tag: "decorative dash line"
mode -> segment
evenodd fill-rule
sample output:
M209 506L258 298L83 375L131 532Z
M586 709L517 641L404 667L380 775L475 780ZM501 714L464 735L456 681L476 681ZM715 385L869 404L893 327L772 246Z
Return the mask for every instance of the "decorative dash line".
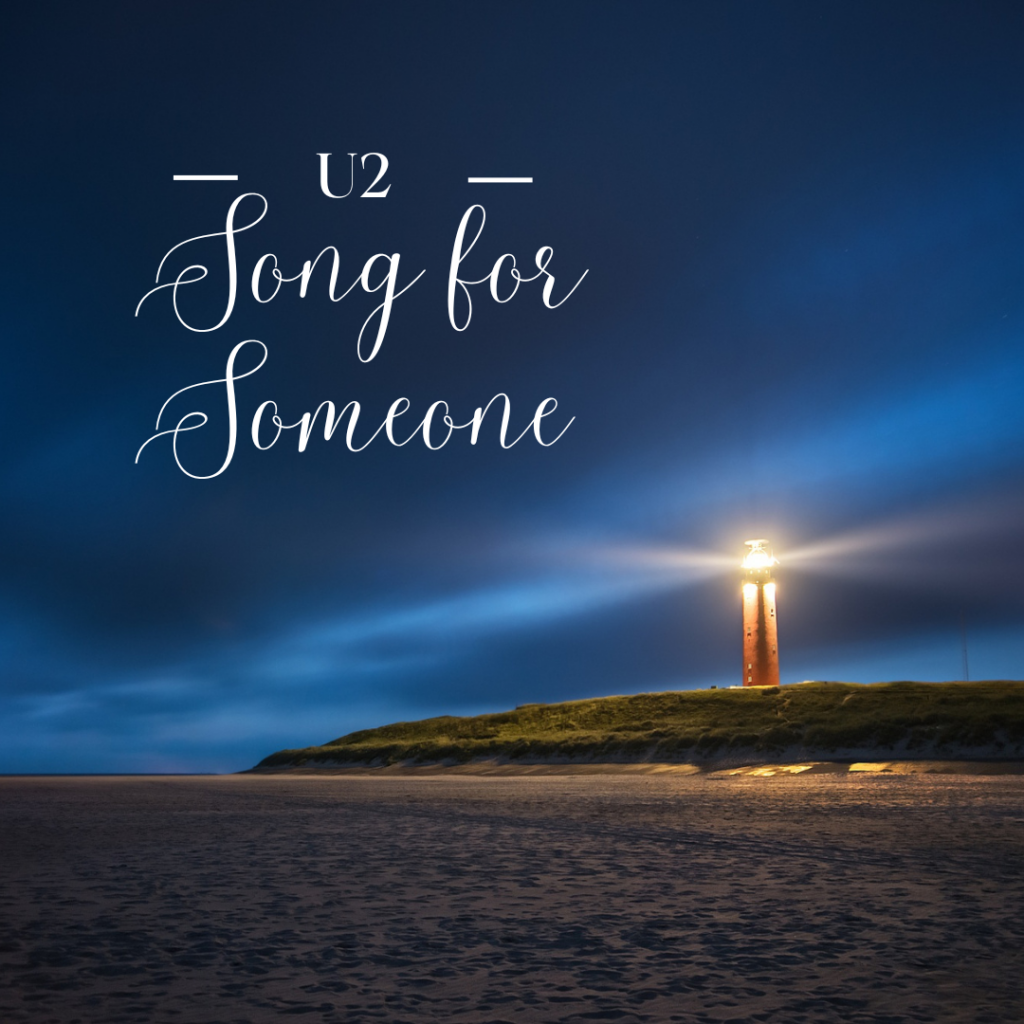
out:
M173 181L238 181L238 175L173 175Z
M485 183L533 183L533 177L468 177L468 183L472 184Z

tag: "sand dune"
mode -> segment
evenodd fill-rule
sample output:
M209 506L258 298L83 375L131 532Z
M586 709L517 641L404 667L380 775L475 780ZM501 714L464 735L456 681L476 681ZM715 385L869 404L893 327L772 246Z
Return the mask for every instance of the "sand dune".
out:
M741 1022L1019 1022L1024 1009L1024 777L789 773L775 777L621 773L533 777L257 776L196 778L0 779L0 824L4 884L0 901L0 1018L5 1022L257 1022L298 1019L331 1022Z

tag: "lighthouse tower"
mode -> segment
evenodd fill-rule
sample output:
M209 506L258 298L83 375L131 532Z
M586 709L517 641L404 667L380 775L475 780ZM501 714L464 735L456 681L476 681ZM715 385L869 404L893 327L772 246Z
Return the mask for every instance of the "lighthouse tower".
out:
M743 623L743 670L742 681L744 686L778 686L780 681L779 673L776 608L776 585L771 571L778 563L772 554L765 539L757 539L744 542L751 548L742 563L743 578L742 591Z

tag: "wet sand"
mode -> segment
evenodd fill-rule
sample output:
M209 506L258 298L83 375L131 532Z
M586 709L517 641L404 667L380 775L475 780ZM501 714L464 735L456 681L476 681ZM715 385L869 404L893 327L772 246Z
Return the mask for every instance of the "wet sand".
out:
M385 777L282 776L0 779L0 1021L38 1023L279 1021L370 1022L755 1022L1020 1022L1024 1015L1024 776L801 774L768 777L669 774Z

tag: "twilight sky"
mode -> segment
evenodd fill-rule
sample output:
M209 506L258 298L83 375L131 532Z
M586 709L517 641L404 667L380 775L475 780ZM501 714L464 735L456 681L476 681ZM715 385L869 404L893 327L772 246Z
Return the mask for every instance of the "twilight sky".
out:
M962 677L965 631L972 678L1024 677L1024 9L1015 2L295 3L25 5L7 18L1 65L3 430L0 443L0 771L216 771L246 768L274 749L326 741L357 728L438 714L475 714L523 703L739 682L738 565L744 539L770 537L779 560L782 679L949 679ZM510 396L509 441L499 445L502 401L491 406L472 445L469 426L429 450L420 435L392 446L384 429L361 451L350 451L347 413L329 441L321 414L300 453L300 426L260 451L252 443L253 413L272 400L285 425L327 401L361 406L351 447L360 448L404 397L391 431L398 442L412 435L433 402L447 401L452 422L464 425L499 392ZM482 280L504 253L535 275L534 253L551 248L554 283L545 307L543 275L496 304L486 281L470 288L473 318L457 332L449 321L447 290L456 232L467 209L480 205L487 224L456 271L462 280ZM235 385L237 443L228 466L228 355L240 344ZM234 200L237 295L225 322L230 282L224 230ZM340 266L331 301L331 251L309 273L275 290L331 245ZM468 176L533 176L533 184L468 184ZM237 182L173 182L173 174L238 174ZM388 275L397 293L377 352ZM384 198L365 197L385 154ZM266 406L260 444L274 440L273 406ZM499 269L502 300L514 287L508 258ZM329 198L321 190L319 153L329 153ZM455 322L465 322L465 296L455 287ZM443 441L445 406L429 436Z

